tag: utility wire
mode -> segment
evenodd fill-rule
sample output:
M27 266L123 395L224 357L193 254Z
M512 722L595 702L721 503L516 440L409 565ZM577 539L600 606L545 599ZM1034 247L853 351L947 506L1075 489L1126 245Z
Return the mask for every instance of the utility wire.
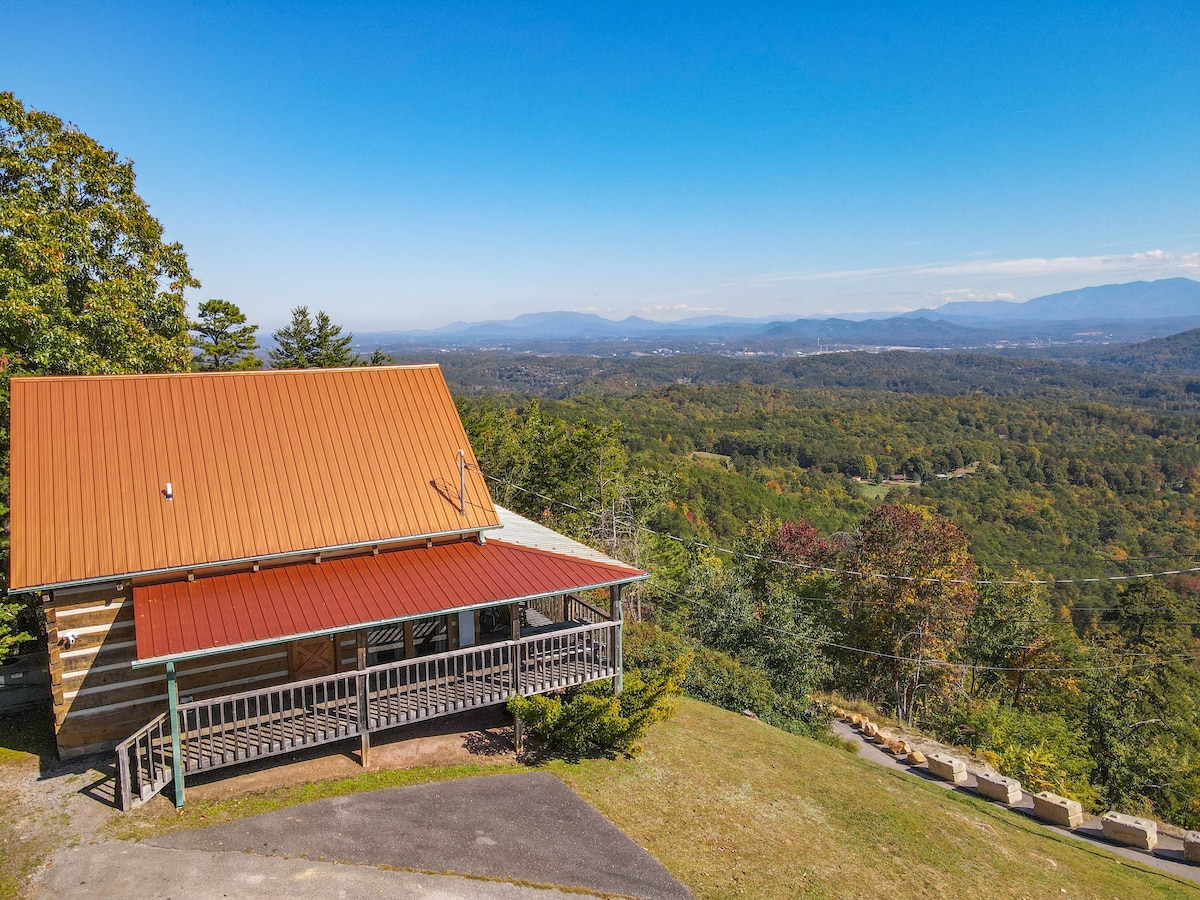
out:
M809 644L837 649L875 658L967 671L982 671L1040 673L1066 673L1083 674L1092 672L1155 668L1179 661L1195 661L1200 658L1200 653L1185 653L1160 658L1152 662L1138 664L1134 662L1099 666L1049 667L1010 667L963 663L927 657L916 658L856 647L832 641L828 641L758 622L757 627ZM684 603L697 605L716 610L716 606L697 599L688 597L655 585L655 590L677 599L676 608ZM1139 654L1123 654L1133 656Z
M1162 578L1186 574L1200 573L1200 566L1153 572L1089 577L1026 579L943 578L927 576L913 576L838 568L782 559L751 553L655 530L643 525L633 525L640 531L690 547L698 547L718 553L828 574L843 575L914 583L996 585L1012 586L1033 585L1055 586L1111 583ZM563 506L576 512L598 518L600 514L583 509L568 502L523 487L505 479L483 473L487 479L548 502Z
M1140 665L1134 663L1081 667L1006 667L959 663L933 658L908 657L822 640L760 623L758 627L804 642L877 658L969 671L1076 673L1152 668L1183 660L1195 661L1200 658L1200 653L1188 653L1159 658L1153 662ZM1027 584L1058 584L1096 582L1106 579L1009 580L919 579L907 576L892 576L820 567L825 572L884 578L901 578L908 581L920 580L929 582L962 584L966 583L1018 585ZM555 498L522 487L512 482L484 474L488 479L542 499L597 518L596 513ZM700 546L733 555L781 565L794 565L801 568L817 568L759 555L693 542ZM667 594L685 603L696 604L712 609L717 608L696 598L690 598L652 583L655 591ZM1150 573L1134 576L1111 576L1111 580L1160 577L1190 571L1200 571L1198 568L1176 572ZM643 526L637 526L643 531L683 543L688 543L678 536L661 533ZM832 598L805 597L797 598L833 603L852 604L860 601L837 600ZM1154 654L1125 653L1126 656L1149 656ZM1107 608L1094 607L1090 609L1108 612ZM884 603L888 601L864 601L873 603ZM1015 619L1011 624L1025 624Z

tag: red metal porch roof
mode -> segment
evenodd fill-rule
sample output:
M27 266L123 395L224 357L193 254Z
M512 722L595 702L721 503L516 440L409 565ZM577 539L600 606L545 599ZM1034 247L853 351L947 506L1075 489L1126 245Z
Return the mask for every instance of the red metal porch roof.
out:
M575 557L491 540L483 545L471 541L308 563L133 588L138 663L278 642L298 636L332 632L400 619L620 583L643 578L645 573L631 567Z

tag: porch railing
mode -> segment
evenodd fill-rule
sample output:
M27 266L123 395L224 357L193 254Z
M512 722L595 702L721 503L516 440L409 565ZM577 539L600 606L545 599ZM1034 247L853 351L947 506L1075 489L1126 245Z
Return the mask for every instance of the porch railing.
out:
M171 782L173 776L170 729L167 719L167 713L162 713L116 746L117 766L117 781L116 798L121 811L128 811L146 802Z
M566 594L528 600L528 607L537 611L553 622L571 622L597 624L609 621L609 614L588 603L576 594Z
M518 669L520 680L514 692L526 695L542 693L616 675L617 666L616 649L616 623L587 625L528 638L519 641L520 665Z
M579 621L597 624L609 621L609 614L588 603L576 594L563 595L564 611L563 619L569 621Z
M357 699L358 673L348 673L329 677L316 678L261 690L179 704L183 772L188 774L357 736L363 730L359 725Z
M182 772L186 775L332 742L473 708L499 704L515 696L541 693L618 675L619 622L602 621L525 638L462 649L254 691L179 704ZM118 790L123 810L150 798L171 780L172 763L170 726L165 713L118 746Z

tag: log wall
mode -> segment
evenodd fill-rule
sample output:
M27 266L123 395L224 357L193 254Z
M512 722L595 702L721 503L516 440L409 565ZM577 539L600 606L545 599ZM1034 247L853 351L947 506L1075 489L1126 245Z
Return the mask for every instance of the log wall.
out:
M63 758L94 752L112 745L127 736L165 707L166 695L162 678L131 669L136 654L132 593L129 581L52 592L44 604L53 706L59 753Z
M55 592L45 604L54 716L59 753L63 759L109 749L167 708L165 669L162 665L135 669L132 665L136 657L132 595L129 583ZM287 644L215 655L178 664L177 675L181 699L202 699L282 683L289 679ZM75 637L70 647L65 647L64 634Z

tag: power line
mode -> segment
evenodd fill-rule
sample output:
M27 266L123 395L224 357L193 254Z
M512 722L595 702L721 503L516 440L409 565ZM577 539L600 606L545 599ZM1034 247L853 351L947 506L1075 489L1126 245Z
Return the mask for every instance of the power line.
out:
M639 530L688 547L698 547L718 553L828 574L841 575L914 583L1017 586L1032 585L1058 586L1111 583L1163 578L1187 574L1200 573L1200 566L1154 572L1087 577L1032 579L1005 579L947 578L903 575L838 568L782 559L751 553L655 530L643 525L633 525ZM505 479L483 473L484 477L496 483L505 485L521 492L595 518L601 517L598 513L523 487Z
M1178 661L1200 659L1200 653L1180 654L1140 665L1132 663L1082 667L1006 667L960 663L932 658L907 657L823 640L761 623L757 627L804 642L877 658L971 671L1074 673L1152 668ZM821 568L825 572L884 578L901 578L908 581L921 580L940 583L964 583L1013 585L1034 584L1062 584L1101 581L1105 579L1012 580L918 579L907 576L893 576L827 568ZM593 517L598 515L569 503L522 487L514 483L485 474L486 478L547 501ZM815 568L784 560L693 542L700 546L733 555L781 565L794 565L801 568ZM652 585L657 592L668 594L680 601L716 609L712 605L656 585ZM843 604L866 603L886 604L888 601L860 601L813 597L805 597L801 599ZM1200 571L1199 567L1178 572L1149 573L1136 576L1115 576L1113 580L1159 577L1190 571ZM643 531L683 543L688 543L678 536L661 533L644 526L637 526ZM1009 624L1031 624L1040 620L1012 620ZM1094 607L1083 610L1110 611L1106 608ZM1152 654L1125 653L1129 656L1147 656Z
M1195 661L1200 658L1200 653L1185 653L1161 658L1149 663L1128 663L1099 666L1052 667L1010 667L960 663L928 657L911 657L862 648L825 640L757 622L758 628L780 634L801 642L845 651L871 657L928 666L948 668L964 671L987 671L1023 673L1064 673L1084 674L1092 672L1155 668L1179 661ZM695 598L691 598L658 586L654 586L656 591L667 594L681 602L700 605L712 609L718 608ZM1131 656L1140 656L1143 654L1124 654Z

